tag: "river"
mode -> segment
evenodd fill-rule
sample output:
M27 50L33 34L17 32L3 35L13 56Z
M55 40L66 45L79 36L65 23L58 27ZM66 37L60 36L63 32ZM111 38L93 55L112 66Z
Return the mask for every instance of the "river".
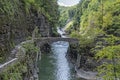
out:
M41 61L39 63L39 67L40 71L39 78L41 80L79 80L77 79L76 79L74 70L72 66L68 61L66 57L67 51L68 51L69 43L67 42L61 41L57 41L59 42L53 42L55 43L51 44L51 53L46 54L42 54L41 59ZM62 32L58 27L58 33L60 33L61 37L65 37L64 38L67 36L61 35L65 32Z
M50 54L42 54L42 57L40 63L39 61L40 68L39 66L40 70L40 76L39 74L40 80L76 80L76 78L75 78L73 69L71 68L69 63L66 57L67 52L69 45L69 43L68 42L58 41L59 42L54 42L51 46L52 50Z

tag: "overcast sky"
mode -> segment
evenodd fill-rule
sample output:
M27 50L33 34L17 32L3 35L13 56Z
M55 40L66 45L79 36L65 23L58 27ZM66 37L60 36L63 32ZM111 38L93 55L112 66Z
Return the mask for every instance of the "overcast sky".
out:
M78 3L79 3L80 0L58 0L58 4L62 6L72 6Z

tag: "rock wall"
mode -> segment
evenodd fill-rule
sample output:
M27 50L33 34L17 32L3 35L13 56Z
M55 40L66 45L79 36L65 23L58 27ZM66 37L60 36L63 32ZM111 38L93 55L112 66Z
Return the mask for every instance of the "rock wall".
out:
M27 14L24 9L21 5L23 5L23 4L21 1L20 4L17 5L21 8L17 11L15 12L19 12L15 14L17 15L11 16L7 16L7 14L1 14L0 12L0 63L5 61L10 54L9 53L14 47L15 45L21 43L19 42L25 41L25 40L30 38L31 37L33 32L36 27L39 27L37 28L38 30L38 34L40 34L42 38L43 37L47 37L51 36L50 29L51 28L47 19L43 14L39 13L36 12L38 11L34 11L31 7L30 12L32 13Z
M43 15L39 15L35 17L35 23L39 30L39 34L40 33L42 37L47 37L51 36L50 28L51 28L45 16Z
M95 61L97 60L93 60L95 59L91 56L93 55L90 55L89 51L89 47L87 47L84 49L80 48L79 42L78 44L71 44L69 48L69 51L67 56L70 62L73 63L75 72L76 72L76 76L79 78L81 78L87 80L96 80L96 78L97 72L95 71L96 67L97 66L100 64Z

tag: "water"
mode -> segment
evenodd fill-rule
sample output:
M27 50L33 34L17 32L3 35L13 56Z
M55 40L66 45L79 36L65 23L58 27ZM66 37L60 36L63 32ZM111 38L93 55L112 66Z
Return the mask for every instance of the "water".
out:
M57 31L60 35L62 38L66 38L68 36L64 34L66 34L64 29L62 28L61 30L58 26L57 29Z
M58 41L59 42L55 42L51 45L52 49L52 53L44 54L42 54L42 58L40 62L39 63L39 67L40 71L39 78L41 80L88 80L86 79L92 80L96 80L92 78L96 76L96 71L95 73L93 72L88 72L81 70L79 70L79 75L81 78L85 78L83 79L77 79L75 75L76 75L73 68L72 68L70 64L67 60L65 56L66 56L69 45L69 43L68 42ZM60 29L58 26L57 31L61 36L61 37L65 38L68 36L64 35L65 33L64 29Z
M41 61L39 63L40 67L39 65L40 71L40 76L39 74L40 80L76 80L72 69L70 67L68 60L66 58L67 51L69 46L69 43L67 42L59 41L57 42L56 42L51 45L52 49L52 53L48 54L43 54L42 57Z
M39 78L41 80L81 80L83 79L78 79L75 77L75 73L73 68L71 67L74 65L70 65L70 64L66 58L67 51L69 46L69 43L68 42L58 41L59 42L54 42L51 46L52 53L44 54L42 54L42 57L40 62L39 63L39 67L40 71ZM61 37L65 38L68 36L62 34L65 34L64 30L63 30L59 28L57 28L57 32L61 35Z

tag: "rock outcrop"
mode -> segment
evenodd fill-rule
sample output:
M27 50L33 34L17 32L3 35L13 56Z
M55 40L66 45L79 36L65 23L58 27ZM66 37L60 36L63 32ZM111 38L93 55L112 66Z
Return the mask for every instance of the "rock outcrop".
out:
M51 28L47 19L43 14L39 14L36 12L32 12L28 14L30 15L26 15L26 14L23 10L25 9L21 9L21 11L19 11L19 16L13 17L15 18L10 18L8 17L4 14L5 15L1 14L0 15L0 56L1 58L0 63L6 60L7 56L9 56L10 51L14 48L15 45L20 43L20 42L24 41L32 36L33 31L37 26L38 32L38 34L42 37L47 37L51 36L50 29Z

